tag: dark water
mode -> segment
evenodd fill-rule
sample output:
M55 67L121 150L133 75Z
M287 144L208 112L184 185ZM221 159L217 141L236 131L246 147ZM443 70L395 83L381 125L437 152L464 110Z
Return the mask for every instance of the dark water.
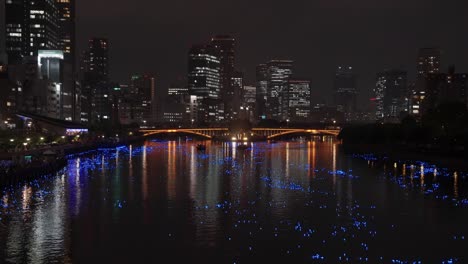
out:
M197 151L195 142L148 142L141 146L133 146L97 152L70 158L68 167L57 175L50 175L32 182L4 189L0 197L0 263L249 263L462 263L468 263L468 205L465 174L419 162L376 161L372 155L356 156L344 154L340 145L331 141L304 142L254 143L249 150L237 150L231 143L217 144L208 142L205 153Z

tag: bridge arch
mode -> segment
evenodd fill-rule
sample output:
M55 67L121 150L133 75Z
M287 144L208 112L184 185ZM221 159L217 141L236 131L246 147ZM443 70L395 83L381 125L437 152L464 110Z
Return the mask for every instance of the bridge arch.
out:
M212 137L210 135L194 131L195 130L181 129L160 129L156 130L140 130L144 135L145 137L160 134L187 134L196 135L207 139L211 139Z
M314 129L271 129L267 128L263 129L259 128L257 129L253 129L254 132L260 135L263 135L267 137L267 139L273 139L282 136L296 134L300 134L321 135L327 135L336 136L339 134L339 130Z
M223 135L229 131L228 128L175 128L173 129L141 129L140 132L142 132L144 136L148 136L160 134L187 134L196 135L207 139L211 139L215 136Z
M178 129L141 129L140 132L142 132L144 136L148 136L160 134L189 134L199 136L207 139L211 139L215 136L229 136L229 128L180 128ZM281 136L295 134L323 135L327 135L336 136L339 134L339 130L323 129L306 129L284 128L253 128L252 132L259 136L263 136L269 139L273 139Z

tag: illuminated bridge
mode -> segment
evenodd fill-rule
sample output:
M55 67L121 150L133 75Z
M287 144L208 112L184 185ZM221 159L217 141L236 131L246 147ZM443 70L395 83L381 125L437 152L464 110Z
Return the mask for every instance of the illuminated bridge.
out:
M337 136L341 130L337 129L321 129L287 128L252 128L249 136L259 136L264 137L267 139L273 139L277 137L297 134L304 135L326 135ZM175 129L140 129L140 132L145 136L150 136L160 134L188 134L200 136L208 139L212 139L214 137L231 137L236 134L231 133L228 128L177 128Z

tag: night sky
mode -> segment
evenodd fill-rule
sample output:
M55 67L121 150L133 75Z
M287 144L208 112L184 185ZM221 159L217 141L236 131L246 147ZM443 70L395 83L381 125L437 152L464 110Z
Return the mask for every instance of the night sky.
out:
M77 4L77 23L78 45L82 50L86 45L87 39L92 36L110 38L110 51L111 79L124 83L133 72L157 73L159 89L165 90L169 84L186 75L188 49L193 44L205 42L214 34L230 34L237 38L237 67L246 74L247 83L255 83L255 65L274 58L286 58L296 60L295 70L296 76L311 79L316 101L330 98L334 70L338 64L353 65L359 75L358 87L363 103L375 85L375 73L385 69L398 67L407 70L412 80L415 76L417 51L419 47L440 46L443 50L443 71L451 64L455 64L459 72L468 72L468 0L290 0L286 1L270 0L210 0L188 1L177 0L165 1L137 0L79 0Z

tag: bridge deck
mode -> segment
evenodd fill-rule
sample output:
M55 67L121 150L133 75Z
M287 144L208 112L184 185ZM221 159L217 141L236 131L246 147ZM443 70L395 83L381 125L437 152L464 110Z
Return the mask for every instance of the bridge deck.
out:
M259 136L264 136L268 139L276 138L277 137L292 134L300 134L323 135L328 135L337 136L341 130L335 129L310 129L306 128L302 129L294 128L252 128L251 132ZM230 130L227 128L177 128L175 129L141 129L140 131L146 136L165 133L181 133L192 134L204 137L210 139L214 136L225 135Z

